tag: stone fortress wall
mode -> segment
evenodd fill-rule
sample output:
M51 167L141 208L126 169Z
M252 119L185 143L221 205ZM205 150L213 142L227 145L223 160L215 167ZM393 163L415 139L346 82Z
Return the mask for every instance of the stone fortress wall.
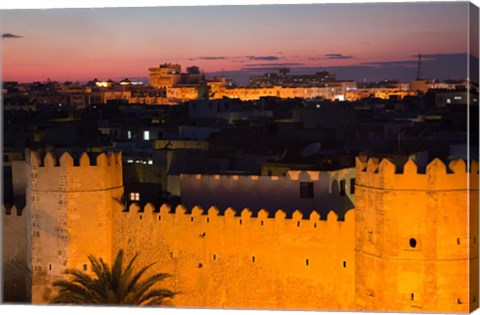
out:
M368 310L401 310L414 312L431 311L467 312L472 307L478 307L478 161L472 161L468 172L466 162L460 160L450 162L448 167L441 161L436 159L429 163L425 170L418 170L414 162L409 160L401 170L388 160L369 159L368 162L357 159L356 183L355 232L356 273L355 278L357 308Z
M120 153L100 154L92 162L86 153L82 154L76 162L69 153L64 153L58 160L53 153L47 153L42 159L37 152L32 152L29 157L27 172L27 213L30 217L30 224L28 228L31 232L31 261L26 262L32 273L32 301L36 303L48 300L51 296L50 282L61 278L65 268L74 268L88 271L88 255L101 256L107 261L111 261L112 236L112 212L123 210L121 200L123 193L122 170L122 161Z
M51 295L50 282L60 278L65 267L83 269L88 262L87 255L101 256L108 264L119 249L125 249L128 258L139 252L138 266L155 262L151 272L167 272L174 275L163 284L180 292L172 302L177 307L201 307L341 310L375 310L465 312L478 307L478 222L478 201L478 162L472 162L467 171L464 161L453 161L447 167L439 160L432 161L422 173L411 160L400 169L387 160L357 160L355 191L355 209L347 211L342 222L333 210L325 217L312 210L308 216L296 210L289 218L281 208L274 213L261 210L255 213L247 209L183 207L172 209L165 205L156 210L150 203L141 209L135 203L125 210L122 205L121 158L119 154L99 155L94 166L84 154L77 165L67 153L58 160L48 153L43 160L33 152L28 163L27 206L19 216L4 213L4 240L17 240L5 247L4 261L13 261L31 270L32 298L33 303L45 303ZM16 283L28 283L28 277L19 268L6 288ZM31 259L28 251L17 250L24 245L31 246Z

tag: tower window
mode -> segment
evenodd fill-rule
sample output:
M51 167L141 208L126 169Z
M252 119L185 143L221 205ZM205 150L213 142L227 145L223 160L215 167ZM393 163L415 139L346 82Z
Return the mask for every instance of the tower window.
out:
M411 293L411 299L413 302L414 298L414 293Z
M303 199L312 199L313 197L313 183L309 182L300 182L300 198Z
M410 247L415 248L417 244L417 242L415 238L410 238L409 243Z
M252 256L252 263L255 263L255 256Z
M83 270L86 271L88 270L88 265L87 264L83 264Z
M457 245L460 245L460 238L457 238Z
M346 261L343 261L343 268L346 268L347 265Z
M309 266L309 259L306 259L306 266Z

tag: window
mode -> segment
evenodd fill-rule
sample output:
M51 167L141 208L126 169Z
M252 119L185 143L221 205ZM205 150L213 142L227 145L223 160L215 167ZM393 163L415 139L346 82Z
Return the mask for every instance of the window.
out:
M415 248L417 244L417 242L415 238L411 238L409 241L409 243L410 247Z
M347 265L346 261L343 261L343 268L346 268Z
M127 138L130 139L132 138L132 134L131 130L128 130L127 133Z
M86 264L83 265L83 270L86 271L87 271L88 267L88 265Z
M300 198L305 199L312 199L313 197L313 183L309 182L300 182Z
M341 180L340 183L340 196L345 196L346 194L346 184L345 180Z
M145 130L143 134L143 139L146 140L150 140L150 132L147 130Z
M351 195L355 194L355 178L351 178L350 181L350 193Z
M133 201L139 201L140 199L140 193L136 192L131 192L130 195L130 200Z
M411 293L411 299L413 302L414 298L414 293Z

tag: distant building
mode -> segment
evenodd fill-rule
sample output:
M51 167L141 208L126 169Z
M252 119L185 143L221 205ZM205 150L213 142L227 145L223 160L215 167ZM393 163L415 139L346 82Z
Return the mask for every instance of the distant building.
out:
M149 81L150 85L159 88L164 88L173 86L181 81L181 66L177 64L166 63L162 64L155 68L149 68Z
M261 87L284 86L317 86L325 83L330 82L336 81L336 75L325 71L317 72L312 75L307 75L303 74L299 75L288 75L291 69L285 68L279 68L279 74L275 73L267 73L263 75L257 76L251 76L249 79L249 85L252 87Z

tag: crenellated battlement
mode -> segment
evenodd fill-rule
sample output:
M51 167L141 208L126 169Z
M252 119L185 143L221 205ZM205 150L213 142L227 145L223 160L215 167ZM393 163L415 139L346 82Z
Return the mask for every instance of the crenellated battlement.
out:
M69 152L63 152L59 158L52 152L48 152L42 155L39 151L31 151L29 158L29 165L35 168L66 167L73 167L77 168L98 166L97 167L115 166L122 165L122 157L121 152L116 152L100 153L93 159L85 152L82 153L74 158Z
M478 161L472 161L468 170L464 160L455 160L450 162L447 167L441 160L435 159L428 164L424 171L419 170L416 163L412 160L408 160L402 167L397 167L391 160L387 159L369 158L356 157L356 184L359 186L382 189L399 190L426 190L430 191L453 190L478 190Z
M48 152L43 155L38 151L32 151L29 155L27 161L32 179L30 183L32 190L55 191L89 191L114 188L123 186L122 171L122 157L121 152L116 152L100 153L94 157L84 152L80 154L71 154L68 152L64 152L58 157L54 152Z
M304 215L300 210L296 210L293 214L291 218L288 218L285 211L281 209L276 210L274 216L269 216L269 212L262 208L258 213L254 214L250 209L246 208L239 210L229 207L221 211L215 206L205 209L199 206L195 206L188 210L184 205L179 205L173 210L168 204L164 204L157 209L152 203L148 203L142 208L136 203L132 203L129 208L124 211L124 217L134 220L135 219L154 218L155 221L162 221L161 218L169 217L173 219L183 220L186 218L192 222L198 222L198 220L202 220L208 223L212 222L218 219L229 218L245 219L258 222L262 225L266 222L273 222L285 221L300 226L299 221L308 225L312 225L313 223L321 221L326 222L354 222L354 213L353 209L349 210L345 215L345 220L339 220L339 216L332 210L328 213L326 217L322 218L318 212L312 211L306 220Z
M236 181L240 180L263 181L277 181L284 177L280 176L250 175L246 176L217 174L213 175L198 174L194 174L193 178L197 180L208 179L212 179L218 181L224 180L226 179ZM289 170L285 176L286 179L293 181L319 181L321 174L333 173L331 172L309 171L293 170Z
M2 216L25 216L25 208L18 209L15 205L11 206L10 206L3 204L2 207Z

